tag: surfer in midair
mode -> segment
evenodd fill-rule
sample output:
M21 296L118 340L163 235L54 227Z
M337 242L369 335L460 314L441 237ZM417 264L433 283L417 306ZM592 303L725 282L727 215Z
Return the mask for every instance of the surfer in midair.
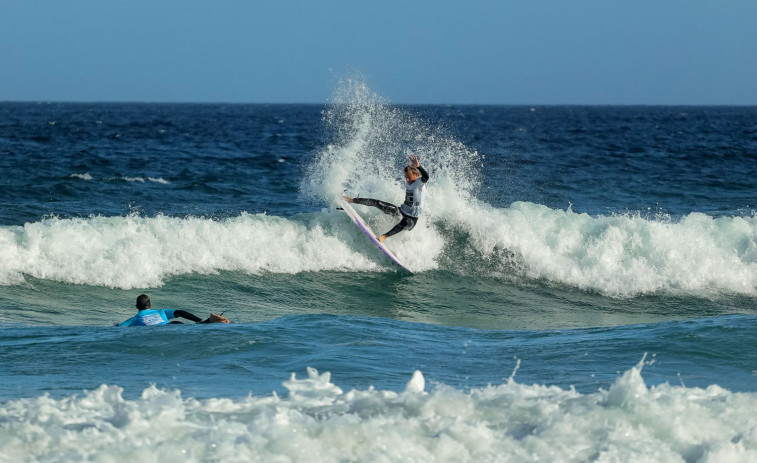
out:
M359 204L363 205L376 207L386 214L399 216L401 219L399 223L386 233L378 237L379 242L383 242L388 237L396 234L404 230L412 230L417 222L422 210L425 183L429 180L429 175L421 165L416 155L411 155L409 158L409 165L404 168L404 172L406 183L406 191L405 200L402 205L398 207L392 204L379 200L367 198L354 198L344 195L344 199L349 203Z

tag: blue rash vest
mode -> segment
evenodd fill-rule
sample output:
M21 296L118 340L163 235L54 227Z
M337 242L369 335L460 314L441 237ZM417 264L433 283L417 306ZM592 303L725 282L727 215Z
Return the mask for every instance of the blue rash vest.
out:
M117 326L147 326L167 324L169 319L176 318L175 310L169 309L147 309L138 311L138 314L121 323Z

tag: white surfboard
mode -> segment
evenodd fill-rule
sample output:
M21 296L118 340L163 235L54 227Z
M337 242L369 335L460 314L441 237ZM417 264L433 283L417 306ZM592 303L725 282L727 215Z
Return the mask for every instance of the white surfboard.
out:
M352 220L379 248L386 255L395 263L408 272L413 273L407 266L400 261L388 247L379 241L376 235L368 225L349 203L343 198L343 197L339 197L338 200L339 204Z

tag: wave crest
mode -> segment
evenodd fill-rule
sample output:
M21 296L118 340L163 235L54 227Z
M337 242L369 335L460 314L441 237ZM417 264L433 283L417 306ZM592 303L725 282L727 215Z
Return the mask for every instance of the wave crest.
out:
M657 293L710 297L722 294L757 295L757 217L713 217L694 212L676 221L669 218L646 218L636 214L596 216L552 209L534 203L516 203L502 210L474 200L463 207L428 211L414 230L391 237L389 245L402 260L421 273L436 270L450 272L464 278L489 278L509 281L538 280L617 297L629 297ZM221 220L195 217L92 217L84 219L47 219L20 227L0 227L0 285L22 284L25 275L69 283L125 288L161 286L168 277L192 273L207 274L233 270L252 274L333 271L353 272L398 270L340 211L331 210L287 218L258 214L246 214ZM377 211L361 211L375 230L392 227L392 219Z

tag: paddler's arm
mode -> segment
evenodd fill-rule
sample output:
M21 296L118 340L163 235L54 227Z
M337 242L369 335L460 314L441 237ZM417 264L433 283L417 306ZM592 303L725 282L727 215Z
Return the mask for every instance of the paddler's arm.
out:
M195 322L204 324L209 323L229 323L228 319L222 316L212 313L210 315L207 320L202 320L202 319L189 312L182 310L175 310L173 314L177 317L181 317Z
M202 319L189 312L182 310L174 310L174 313L175 317L179 317L184 318L197 323L202 323L203 321Z

